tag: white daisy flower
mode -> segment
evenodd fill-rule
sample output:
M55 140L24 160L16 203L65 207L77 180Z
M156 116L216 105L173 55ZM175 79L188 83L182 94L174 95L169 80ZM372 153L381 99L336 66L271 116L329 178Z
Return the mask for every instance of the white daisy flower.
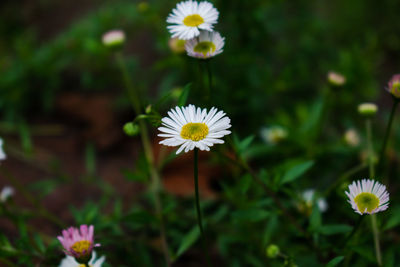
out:
M223 52L224 42L225 38L221 37L221 35L217 32L201 31L200 36L191 39L185 42L185 48L188 56L205 59L208 58L213 57Z
M61 262L59 266L60 267L84 267L84 264L81 264L76 261L73 256L66 256ZM96 253L97 252L93 251L91 260L89 262L89 266L92 267L101 267L105 260L105 256L99 257L101 258L96 259Z
M349 187L349 192L345 192L349 199L348 202L351 204L354 211L360 214L373 214L387 209L389 204L389 194L387 191L385 186L376 181L367 179L363 179L362 181L354 181Z
M202 150L209 151L211 146L224 143L224 141L220 138L231 133L228 129L231 127L230 120L223 111L219 111L213 107L209 112L205 109L196 108L193 104L186 107L177 107L168 112L169 117L162 118L162 126L157 129L162 133L157 135L166 138L159 143L168 146L180 146L176 153L177 154L184 150L186 152L192 150L196 147Z
M167 23L174 24L167 27L172 35L172 37L177 37L180 39L187 40L191 39L200 35L200 29L202 30L213 31L213 24L216 24L218 19L219 13L215 7L209 2L203 1L199 3L195 1L189 0L190 1L181 2L177 4L176 8L174 8L167 18Z
M6 155L3 149L3 141L1 137L0 139L0 160L4 160L6 159Z

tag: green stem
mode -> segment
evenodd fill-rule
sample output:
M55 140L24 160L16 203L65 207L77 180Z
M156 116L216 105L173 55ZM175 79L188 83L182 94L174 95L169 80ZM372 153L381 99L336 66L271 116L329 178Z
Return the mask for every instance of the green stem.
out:
M150 188L153 196L156 213L160 220L160 233L162 244L162 248L165 260L168 266L170 266L171 262L169 254L169 250L166 235L164 218L162 212L162 206L160 196L161 180L158 168L156 166L146 123L142 120L138 120L139 125L141 138L144 151L147 162L150 169L151 184ZM133 108L136 114L137 115L141 114L143 109L138 92L136 90L131 79L126 65L123 59L122 54L118 52L116 55L117 62L122 73L126 86L129 97Z
M374 179L375 174L373 158L374 154L372 143L372 134L371 119L366 119L367 142L369 157L369 173L370 179ZM373 237L374 241L375 251L377 262L379 266L382 266L382 261L380 245L378 228L376 220L376 214L371 214L370 216L373 233ZM393 120L393 109L392 112L390 120L389 125L391 125ZM390 131L390 129L388 126L388 131ZM385 143L387 142L386 140Z
M200 231L201 235L203 252L205 253L207 264L209 266L211 266L208 253L207 246L206 247L204 232L202 222L202 218L200 204L199 196L198 179L198 148L194 148L194 176L195 196L195 201L197 216L197 221Z
M375 248L376 257L378 265L378 266L382 266L382 259L380 245L379 238L379 234L376 217L376 214L372 214L371 216L370 214L373 233Z
M367 118L366 120L366 124L367 142L368 153L369 171L369 178L374 180L375 176L374 155L374 154L372 138L372 130L371 119Z
M198 180L198 148L195 148L194 151L194 176L195 196L195 200L197 216L198 225L200 230L201 235L205 234L204 233L202 223L202 217L201 213L199 197Z
M211 68L210 63L210 59L208 59L204 62L206 63L206 67L208 78L208 88L206 92L206 98L207 100L211 98L210 97L212 90L212 86L213 80Z
M379 158L379 166L382 166L384 161L384 156L388 141L391 130L392 124L393 122L396 109L399 102L400 101L396 99L395 98L392 107L392 109L390 115L388 124L386 130L384 139L381 150Z

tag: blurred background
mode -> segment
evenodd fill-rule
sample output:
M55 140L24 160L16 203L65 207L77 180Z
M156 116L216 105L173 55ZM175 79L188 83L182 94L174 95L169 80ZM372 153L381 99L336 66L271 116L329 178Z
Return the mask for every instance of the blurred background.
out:
M299 266L321 266L339 252L325 252L321 255L312 250L308 251L301 240L287 222L279 222L279 213L260 188L241 170L226 159L237 153L248 160L270 187L279 192L287 206L307 228L309 212L299 208L292 201L309 187L324 192L343 174L355 167L362 166L349 181L367 176L367 170L363 168L364 122L357 112L357 105L363 102L376 102L380 110L374 122L375 149L380 147L392 100L384 89L391 76L399 71L400 49L399 0L369 1L355 0L351 1L217 0L212 2L221 14L216 29L226 38L224 52L210 61L214 86L209 101L202 98L202 87L207 81L204 66L172 46L165 19L178 1L82 0L78 1L22 0L2 0L0 6L0 132L8 158L1 164L0 187L11 185L16 189L9 211L13 214L0 214L1 244L4 249L9 241L17 251L34 251L28 255L2 251L1 255L20 266L56 266L63 255L55 237L64 226L93 223L99 235L95 238L104 245L98 252L107 256L108 266L163 266L157 230L158 222L152 211L151 197L147 191L148 173L139 138L124 135L123 125L136 117L126 95L123 80L113 53L102 44L102 35L109 30L120 29L127 34L122 53L132 79L146 105L162 116L175 104L186 85L192 83L187 103L209 108L215 106L225 111L232 120L233 133L224 146L219 146L211 153L201 154L200 181L205 216L209 218L212 261L223 266L281 266L279 261L269 261L265 255L265 247L272 242L277 243L293 256ZM162 168L164 190L162 194L169 242L176 258L174 266L202 266L200 245L191 230L195 225L195 214L193 210L192 159L189 153L179 157L169 156ZM345 182L324 196L330 205L323 222L353 225L357 217L344 202ZM281 190L278 180L287 169L304 162L312 162L312 167L303 178ZM366 266L373 261L373 247L360 245L348 262L356 266ZM384 266L395 266L396 258L394 248L400 241L399 235L393 232L384 236L384 255L392 260ZM397 177L399 156L394 146L400 134L395 122L393 144L389 146L390 167L385 177ZM346 233L348 227L318 238L321 248L338 247L334 234ZM400 224L400 218L391 217L400 206L396 204L381 224L392 220L388 230ZM330 83L326 77L331 70L345 77L345 82L339 85ZM156 134L156 127L152 127L154 153L159 156L160 148ZM285 134L270 138L271 127L281 129ZM391 196L399 187L392 178ZM191 245L182 249L181 240L189 240Z

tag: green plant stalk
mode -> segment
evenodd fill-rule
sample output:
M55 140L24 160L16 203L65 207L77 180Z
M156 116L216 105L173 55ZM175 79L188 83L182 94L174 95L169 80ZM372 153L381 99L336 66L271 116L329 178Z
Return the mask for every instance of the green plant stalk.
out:
M386 130L384 139L381 150L379 158L379 166L381 167L383 164L384 160L384 156L386 149L392 126L394 118L395 112L399 103L399 100L395 98L392 107L392 109L390 115L388 124Z
M138 121L142 143L146 159L150 170L151 184L150 188L153 196L155 205L156 213L160 220L160 234L162 241L162 247L165 260L168 266L170 266L171 262L169 254L169 250L166 235L164 218L162 212L162 206L160 198L161 180L159 172L155 163L146 123L142 120ZM117 62L122 73L123 77L128 93L132 106L136 114L138 115L142 113L142 105L138 94L135 88L131 79L126 65L120 52L117 52L116 55Z
M371 221L373 232L374 241L376 257L378 265L378 266L382 266L382 260L380 244L379 239L379 234L376 217L376 214L371 214L370 217L371 217Z
M374 152L372 138L372 123L370 118L367 118L366 121L366 127L367 141L368 157L369 169L369 173L370 179L375 179L375 175L374 156Z
M212 90L212 86L213 80L211 68L210 63L210 59L206 59L205 62L207 72L208 80L208 87L206 91L206 99L209 101Z
M208 267L209 266L211 266L209 258L208 251L206 248L204 232L202 222L202 217L201 212L199 195L198 180L198 148L194 148L194 177L195 197L195 202L197 217L197 222L200 230L203 250L205 254Z
M195 201L197 216L198 225L200 230L201 235L205 234L204 233L202 223L202 217L201 213L199 197L198 180L198 148L195 148L194 151L194 177L195 197Z
M371 119L367 117L366 121L367 143L369 158L369 173L370 179L374 179L375 174L373 158L374 157L374 153L372 141L372 134ZM380 245L378 228L376 220L376 214L372 214L370 215L373 234L374 244L376 257L378 265L382 267L382 259ZM390 125L393 119L394 118L391 118L389 123ZM393 114L393 109L392 112Z

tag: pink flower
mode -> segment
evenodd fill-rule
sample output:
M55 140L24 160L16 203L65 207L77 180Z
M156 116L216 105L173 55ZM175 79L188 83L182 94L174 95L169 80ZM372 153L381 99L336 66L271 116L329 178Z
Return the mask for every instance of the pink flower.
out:
M388 84L387 91L391 93L394 97L399 98L400 98L400 74L395 74L391 79Z
M92 252L93 248L101 245L99 244L94 244L94 229L93 225L88 226L86 225L81 225L79 229L74 227L70 227L66 230L62 230L62 236L57 237L60 242L64 248L64 252L68 255L73 257L80 263L87 263L91 260Z

